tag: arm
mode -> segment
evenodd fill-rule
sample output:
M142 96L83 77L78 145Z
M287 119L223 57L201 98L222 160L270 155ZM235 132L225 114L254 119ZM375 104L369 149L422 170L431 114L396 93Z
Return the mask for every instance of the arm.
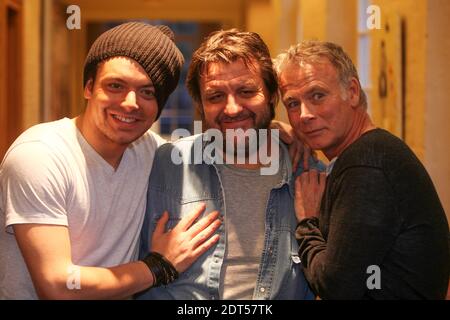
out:
M71 260L70 240L67 227L63 226L34 224L18 224L13 226L19 246L39 297L45 299L116 299L129 297L133 294L148 288L153 285L153 278L147 266L142 262L138 261L108 268L80 266L74 266ZM164 226L168 218L166 213L159 221L153 237L154 244L153 249L168 258L179 272L183 271L218 240L218 235L210 237L221 223L217 219L218 213L214 212L192 225L195 219L204 211L204 207L199 207L181 221L171 232L163 233Z
M367 289L366 281L369 276L366 269L371 265L381 265L384 257L394 241L400 223L397 215L393 191L382 171L375 168L352 168L344 172L337 179L335 185L331 187L330 194L333 203L328 204L322 203L331 207L328 238L324 240L317 217L307 217L300 221L296 234L299 244L299 254L303 264L305 274L313 290L321 297L327 299L361 299Z
M70 276L69 272L72 265L70 243L67 225L67 216L65 208L66 196L70 190L67 176L63 167L58 165L64 162L42 142L26 142L13 147L6 156L1 168L0 180L3 199L3 207L6 218L6 226L14 230L16 240L29 271L38 296L42 298L82 298L73 291L68 291L66 283ZM106 277L112 278L112 273L107 270L102 270L98 282L102 283ZM81 277L88 279L86 285L92 286L89 282L93 275L92 273L86 274L83 270ZM150 284L153 279L146 279ZM133 267L139 267L139 263ZM120 270L122 276L124 271Z
M73 266L66 208L67 198L70 198L71 179L64 167L64 160L44 145L37 143L23 143L9 152L1 168L0 180L7 226L14 229L16 239L39 297L44 298L69 299L99 298L123 298L153 285L152 274L143 262L137 262L106 268L95 266ZM193 225L189 221L184 228L177 229L168 239L162 231L158 235L167 242L167 246L172 249L171 255L179 260L177 270L181 271L217 240L217 236L210 237L218 223L216 213L209 215ZM203 209L193 210L189 218L193 221L202 213ZM164 230L165 220L158 221L159 229ZM198 237L207 237L202 241L198 241ZM79 274L79 287L76 282ZM166 251L162 250L159 252L165 255ZM80 290L70 289L80 287Z
M39 298L44 299L93 299L124 298L147 288L152 285L153 281L151 274L145 264L141 262L135 262L110 268L106 268L73 266L71 259L70 241L67 227L63 226L31 224L19 224L14 226L14 230L19 247L29 271ZM71 280L75 284L79 283L79 289L69 289Z

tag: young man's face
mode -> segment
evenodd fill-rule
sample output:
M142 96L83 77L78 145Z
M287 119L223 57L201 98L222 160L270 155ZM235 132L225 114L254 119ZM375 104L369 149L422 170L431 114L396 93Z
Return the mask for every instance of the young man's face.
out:
M158 107L154 88L150 79L143 68L134 60L124 57L115 57L102 62L98 67L95 82L90 81L86 84L84 97L89 100L85 115L90 131L89 138L96 140L90 142L96 144L100 143L126 146L144 134L151 126L156 118Z
M283 103L287 109L289 120L297 135L304 140L314 149L323 151L327 157L333 158L344 143L346 138L349 134L355 117L354 109L359 98L355 96L353 85L348 88L344 88L339 81L337 71L329 61L325 60L323 62L314 64L304 63L300 66L296 64L290 64L285 68L280 77L280 87Z
M248 68L242 60L237 60L231 63L223 63L221 62L209 63L204 73L200 78L200 89L203 111L203 116L207 127L218 129L225 135L227 129L264 129L268 128L271 121L270 104L270 100L269 93L262 78L260 68L255 64L256 68Z

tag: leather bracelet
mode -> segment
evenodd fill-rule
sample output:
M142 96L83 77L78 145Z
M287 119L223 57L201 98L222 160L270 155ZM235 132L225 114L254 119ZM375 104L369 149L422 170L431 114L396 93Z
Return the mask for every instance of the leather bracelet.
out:
M152 274L154 281L153 287L157 287L163 285L167 285L175 280L179 277L179 273L171 263L165 257L160 254L156 252L150 252L145 258L140 260L146 264Z

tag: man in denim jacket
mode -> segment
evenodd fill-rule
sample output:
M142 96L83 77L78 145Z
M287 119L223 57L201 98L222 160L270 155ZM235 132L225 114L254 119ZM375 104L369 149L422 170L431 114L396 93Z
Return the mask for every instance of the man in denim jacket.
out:
M277 134L268 129L278 97L278 86L267 47L259 36L252 32L241 32L234 29L211 34L195 53L189 70L187 84L191 95L199 107L203 122L209 128L205 133L181 139L174 143L164 145L157 150L149 183L147 209L142 234L141 253L147 253L157 221L166 209L171 215L167 227L174 228L181 218L201 203L206 204L206 212L217 210L222 214L223 223L218 230L220 238L216 246L211 248L175 281L166 286L151 289L141 294L139 299L310 299L315 298L304 277L298 253L298 245L294 235L296 224L293 199L294 195L292 169L286 147L278 143ZM256 132L258 137L252 141L247 132ZM261 134L268 132L269 139Z

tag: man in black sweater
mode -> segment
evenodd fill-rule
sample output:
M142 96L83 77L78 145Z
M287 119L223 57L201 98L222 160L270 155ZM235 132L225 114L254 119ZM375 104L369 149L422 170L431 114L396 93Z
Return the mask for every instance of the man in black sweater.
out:
M309 41L296 45L277 57L275 64L279 77L282 99L297 135L314 149L322 151L331 162L326 174L311 170L300 175L296 181L295 211L299 222L296 233L299 244L299 253L307 279L317 295L324 299L445 299L448 284L450 267L448 222L432 181L421 163L405 143L385 130L375 128L368 114L366 98L360 84L356 69L351 60L340 47L335 44L317 41Z

